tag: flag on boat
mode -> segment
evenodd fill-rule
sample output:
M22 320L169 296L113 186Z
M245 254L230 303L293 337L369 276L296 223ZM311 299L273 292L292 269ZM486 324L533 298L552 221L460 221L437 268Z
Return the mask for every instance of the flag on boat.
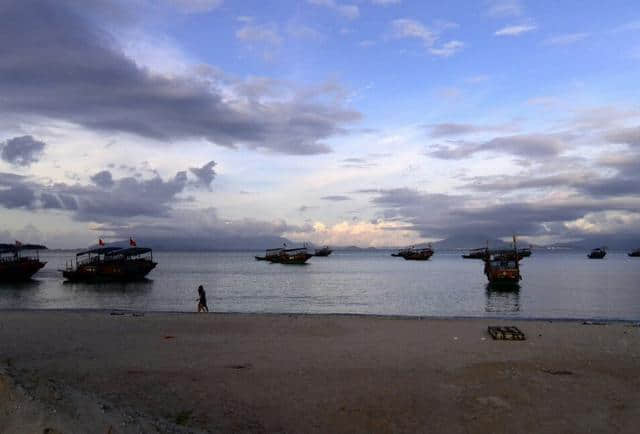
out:
M132 238L130 237L129 243L131 247L135 247L137 246L136 241Z
M99 242L99 246L104 246L105 244L104 242L100 237Z
M15 241L15 245L18 247L22 246L22 243L20 241L16 240Z

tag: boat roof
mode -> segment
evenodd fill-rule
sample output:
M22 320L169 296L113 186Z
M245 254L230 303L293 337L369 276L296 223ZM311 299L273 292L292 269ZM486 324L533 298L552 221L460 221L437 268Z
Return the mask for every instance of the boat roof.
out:
M151 248L141 247L129 247L131 248L119 249L105 254L108 256L122 255L126 257L134 256L139 255L153 251Z
M45 250L48 248L44 245L30 244L24 244L20 245L10 244L0 244L0 253L10 253L8 252L14 253L21 250Z
M77 253L76 256L79 256L87 254L95 254L99 255L103 254L107 254L117 250L122 250L122 248L120 247L111 246L109 247L101 247L90 249Z
M289 249L285 249L282 251L287 252L298 251L307 250L306 246L301 248L295 248Z

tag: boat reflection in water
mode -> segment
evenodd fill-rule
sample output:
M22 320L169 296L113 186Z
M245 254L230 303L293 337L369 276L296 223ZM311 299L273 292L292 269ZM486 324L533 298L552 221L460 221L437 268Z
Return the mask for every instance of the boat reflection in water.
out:
M510 285L490 283L486 285L486 304L485 311L491 313L515 313L520 312L520 286L517 282Z

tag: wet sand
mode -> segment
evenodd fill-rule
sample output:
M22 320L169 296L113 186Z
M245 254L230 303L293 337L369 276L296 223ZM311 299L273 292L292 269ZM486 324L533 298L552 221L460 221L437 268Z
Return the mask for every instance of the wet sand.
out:
M581 322L466 319L413 319L349 316L210 314L167 314L157 313L113 315L107 312L0 311L0 433L81 432L232 432L341 433L380 432L514 433L603 432L635 433L640 425L640 327L630 323L586 324ZM487 325L516 325L527 335L526 342L493 341L487 332Z

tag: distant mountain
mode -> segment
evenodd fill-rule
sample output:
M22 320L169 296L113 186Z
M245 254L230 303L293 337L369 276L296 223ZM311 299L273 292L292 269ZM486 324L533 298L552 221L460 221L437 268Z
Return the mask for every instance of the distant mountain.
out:
M218 250L229 251L260 251L270 248L274 248L286 245L292 247L302 246L302 243L297 243L282 237L272 236L255 236L251 237L197 238L148 238L148 237L136 239L138 246L145 247L149 247L159 251L214 251ZM108 246L128 247L129 243L127 239L120 241L107 243Z
M437 242L432 243L434 249L445 250L464 249L462 250L486 247L488 240L489 244L489 248L496 249L507 249L512 247L511 243L483 235L456 235ZM523 245L519 247L526 247Z
M588 250L598 247L604 246L611 250L619 250L630 251L637 248L640 248L640 235L625 235L595 235L587 236L578 241L554 244L552 247L558 247L575 249Z

